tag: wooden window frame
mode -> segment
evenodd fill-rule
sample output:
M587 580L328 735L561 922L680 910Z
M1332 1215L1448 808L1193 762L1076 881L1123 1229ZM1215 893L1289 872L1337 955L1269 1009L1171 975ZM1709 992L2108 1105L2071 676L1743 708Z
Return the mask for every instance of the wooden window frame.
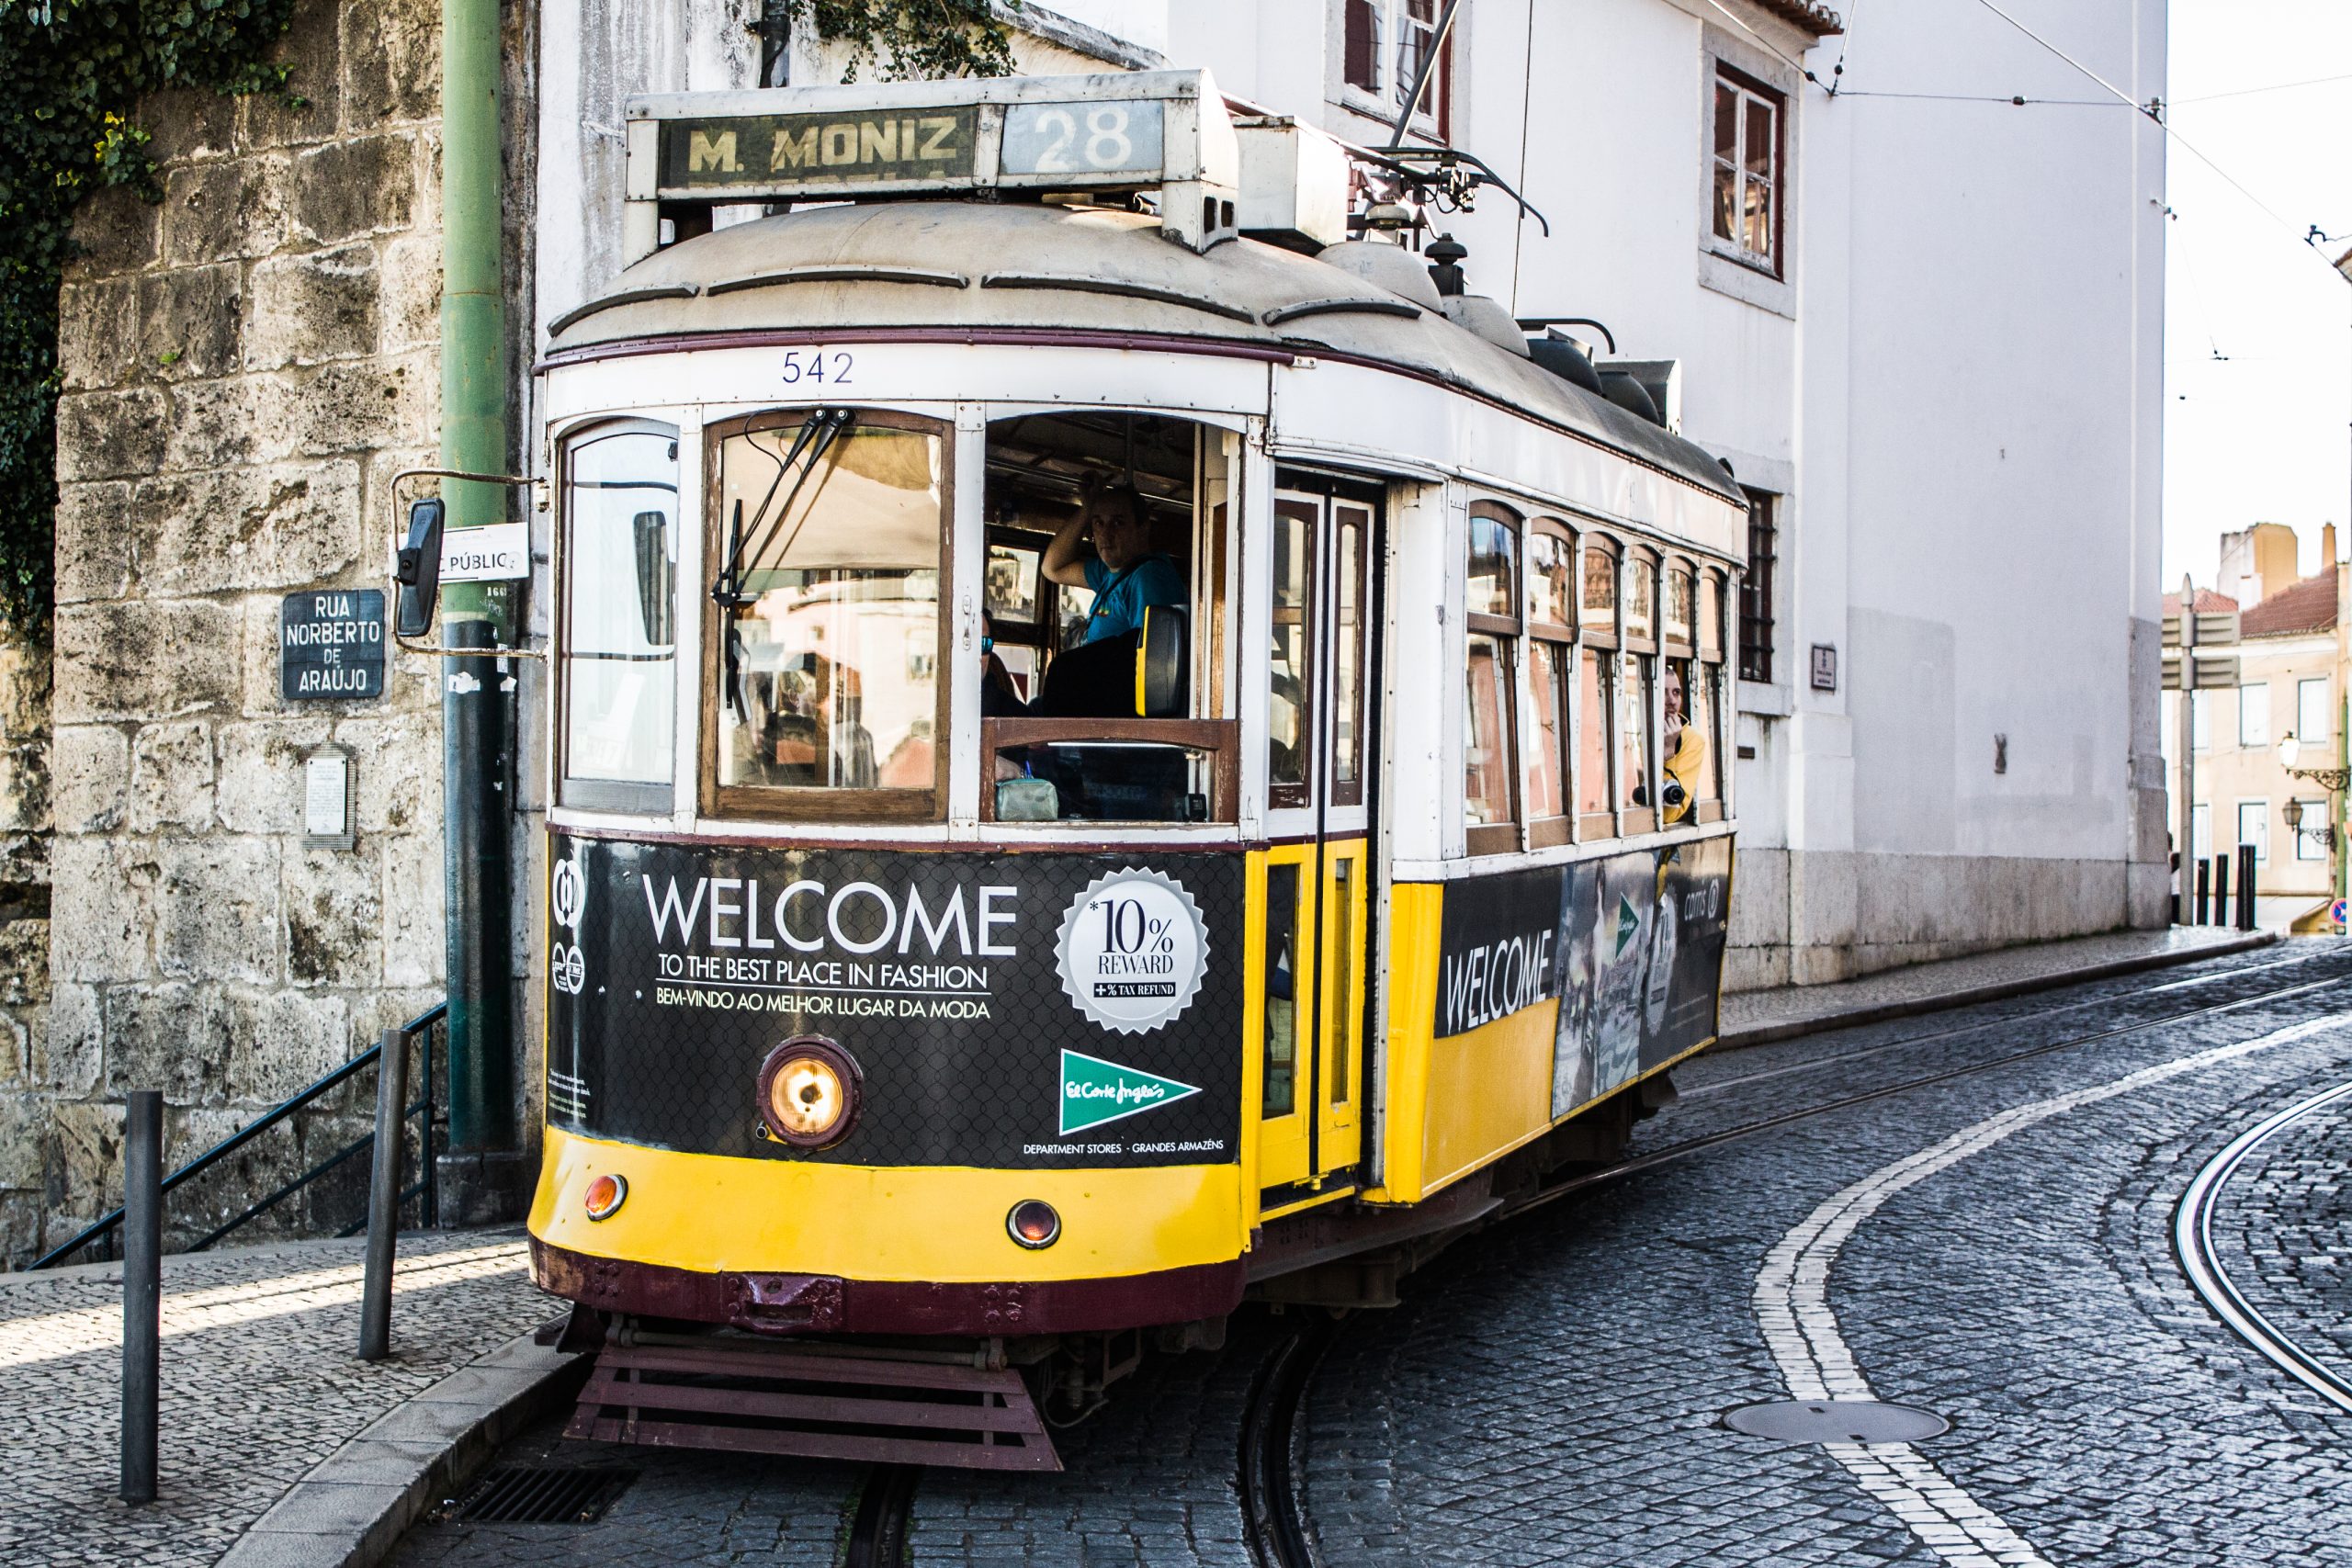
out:
M670 779L662 782L591 779L570 774L571 624L570 612L573 510L572 460L577 448L600 440L635 434L667 437L674 446L683 447L683 430L668 422L633 417L597 421L565 431L557 444L557 513L552 563L556 654L550 682L555 710L553 768L556 805L570 809L668 817L677 799L678 762L673 705ZM673 527L682 530L686 526L683 484L674 491ZM684 662L673 642L671 667L674 705L677 676ZM682 617L683 604L673 604L673 615ZM677 458L673 459L673 481L678 476ZM673 589L684 589L683 579Z
M1761 684L1773 684L1775 658L1773 602L1778 561L1778 525L1775 515L1777 498L1770 492L1747 489L1748 516L1746 570L1737 589L1737 678Z
M1473 856L1513 852L1520 848L1523 799L1521 773L1522 750L1519 735L1524 660L1521 645L1524 626L1524 536L1527 520L1514 509L1497 501L1482 499L1471 502L1468 517L1499 524L1512 535L1511 580L1506 586L1504 600L1515 612L1508 616L1465 611L1463 648L1466 688L1469 638L1475 635L1498 637L1503 653L1499 707L1506 731L1502 774L1509 795L1503 821L1465 826L1465 853ZM1467 598L1468 534L1464 531L1465 606ZM1465 689L1464 724L1468 717Z
M1629 542L1620 559L1618 687L1621 705L1643 658L1652 660L1651 677L1642 701L1645 718L1643 756L1645 775L1639 785L1652 803L1656 803L1659 773L1657 706L1661 686L1656 662L1662 657L1663 576L1661 553L1653 547ZM1620 775L1612 803L1616 806L1620 835L1628 836L1653 831L1658 823L1656 807L1632 804L1627 782ZM1635 634L1631 618L1638 567L1647 567L1647 635ZM1622 765L1623 748L1622 735L1615 751Z
M722 649L728 617L722 609L705 614L699 749L696 769L701 813L714 818L857 824L909 824L944 821L946 814L950 754L955 740L950 730L953 633L956 430L952 421L856 406L856 430L890 427L931 435L939 443L941 464L937 632L933 781L929 790L788 789L760 785L721 784L717 778L718 718L724 700ZM698 591L707 595L724 561L718 502L725 445L732 437L799 423L817 412L813 407L772 409L707 424L704 430L704 487L707 549Z
M1625 546L1612 536L1588 529L1580 542L1578 557L1578 649L1601 652L1606 675L1599 716L1577 712L1577 752L1582 755L1582 727L1597 716L1604 730L1600 752L1603 761L1602 798L1609 804L1600 812L1576 814L1577 842L1594 841L1618 836L1618 822L1615 811L1617 751L1613 721L1623 671L1616 667L1622 637L1623 566ZM1589 588L1597 570L1611 589L1610 618L1605 625L1596 624L1590 613ZM1580 775L1572 774L1572 788L1581 789ZM1577 687L1581 706L1581 668L1579 664Z
M1560 780L1562 811L1557 817L1528 818L1530 847L1549 849L1576 840L1576 765L1577 747L1578 635L1583 585L1577 532L1560 518L1538 514L1528 522L1522 536L1522 549L1532 562L1532 551L1525 551L1529 540L1540 535L1561 542L1569 563L1570 585L1567 625L1541 621L1535 617L1532 567L1522 564L1523 603L1527 607L1526 636L1529 643L1542 642L1550 647L1565 671L1561 719L1561 755L1554 760ZM1534 692L1535 662L1532 645L1526 660L1531 695Z
M1369 503L1338 496L1327 497L1326 511L1329 517L1334 571L1331 637L1332 668L1335 686L1341 629L1339 620L1340 537L1344 527L1354 526L1359 533L1356 592L1355 678L1351 698L1355 749L1355 777L1351 783L1342 783L1337 774L1338 721L1341 716L1335 708L1329 751L1334 764L1329 777L1330 805L1336 807L1357 807L1364 803L1367 774L1374 763L1366 745L1373 563L1376 513ZM1355 524L1343 524L1339 513L1343 507L1353 507L1362 514Z
M1784 279L1788 247L1785 227L1788 130L1788 96L1718 59L1715 64L1715 89L1729 87L1734 94L1734 153L1729 164L1739 198L1735 207L1734 234L1727 239L1715 231L1712 221L1715 176L1724 164L1712 137L1706 149L1710 216L1706 232L1709 247L1718 255L1776 279ZM1751 175L1747 169L1747 104L1751 100L1761 103L1772 115L1771 170L1764 178L1768 190L1769 249L1761 253L1747 248L1744 231L1745 191Z
M1735 716L1736 698L1727 668L1728 627L1724 621L1734 592L1728 574L1721 569L1700 564L1694 584L1697 647L1693 664L1703 679L1712 680L1709 743L1713 751L1704 780L1712 792L1701 795L1693 819L1702 825L1724 820L1733 758L1728 750Z

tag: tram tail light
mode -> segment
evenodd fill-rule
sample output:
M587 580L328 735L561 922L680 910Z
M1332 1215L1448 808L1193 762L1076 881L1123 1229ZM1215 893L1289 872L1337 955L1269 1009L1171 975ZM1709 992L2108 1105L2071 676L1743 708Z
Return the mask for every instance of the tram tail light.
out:
M626 1179L615 1172L596 1176L588 1185L583 1197L583 1206L590 1221L602 1221L610 1217L621 1208L627 1199L628 1188Z
M835 1043L819 1036L798 1036L781 1043L769 1054L759 1071L760 1115L771 1134L781 1141L803 1148L822 1148L840 1142L854 1129L862 1106L862 1073L854 1060Z
M1015 1204L1007 1215L1007 1229L1012 1239L1022 1247L1035 1250L1051 1247L1058 1238L1062 1225L1057 1212L1049 1204L1040 1200L1028 1200Z

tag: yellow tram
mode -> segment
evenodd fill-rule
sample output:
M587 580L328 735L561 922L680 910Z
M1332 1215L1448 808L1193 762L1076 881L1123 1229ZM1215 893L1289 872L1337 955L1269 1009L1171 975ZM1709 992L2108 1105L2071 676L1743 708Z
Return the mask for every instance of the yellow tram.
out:
M1411 173L1222 98L1201 72L766 91L641 100L630 108L626 271L613 290L558 321L536 374L556 508L544 1161L529 1223L537 1280L578 1304L573 1342L602 1346L577 1430L607 1437L1019 1468L1056 1462L1036 1416L1083 1411L1153 1337L1211 1344L1244 1296L1337 1304L1385 1301L1397 1273L1558 1165L1611 1152L1651 1077L1713 1037L1732 859L1726 672L1745 506L1726 468L1664 427L1659 367L1599 366L1557 330L1527 331L1372 220L1413 212Z

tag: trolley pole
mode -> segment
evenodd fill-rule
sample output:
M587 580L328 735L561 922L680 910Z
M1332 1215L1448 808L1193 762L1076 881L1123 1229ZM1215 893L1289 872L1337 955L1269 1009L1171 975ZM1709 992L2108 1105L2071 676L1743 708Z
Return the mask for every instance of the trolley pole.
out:
M447 1223L481 1223L514 1217L521 1199L515 1119L512 1008L511 865L513 661L486 657L449 660L443 664L446 943L450 1095L449 1179L440 1183ZM442 463L447 468L480 473L504 473L510 465L503 264L501 44L499 0L442 0L443 123ZM486 649L515 647L520 626L518 582L452 584L442 592L442 616L450 646ZM451 532L504 522L508 503L505 487L447 480L443 490Z
M161 1148L162 1098L159 1090L137 1089L126 1096L125 1190L122 1247L123 1354L121 1386L119 1490L125 1503L153 1502L157 1492L160 1370Z

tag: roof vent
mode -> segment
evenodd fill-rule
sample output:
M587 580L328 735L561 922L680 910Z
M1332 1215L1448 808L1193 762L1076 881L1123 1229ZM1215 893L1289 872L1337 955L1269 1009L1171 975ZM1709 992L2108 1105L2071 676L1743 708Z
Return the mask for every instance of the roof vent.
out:
M1548 329L1541 335L1526 339L1528 352L1535 363L1555 376L1596 395L1606 395L1601 381L1588 355L1572 337L1555 329Z
M1468 250L1449 233L1441 234L1438 240L1424 248L1423 254L1427 262L1433 285L1442 297L1464 295L1467 291L1466 276L1460 264L1468 254Z
M1522 357L1530 356L1530 347L1513 318L1492 297L1459 294L1444 297L1440 305L1443 312L1456 326Z
M1419 256L1396 245L1379 241L1350 241L1328 246L1318 253L1318 259L1436 312L1442 310L1442 300Z
M1597 362L1595 367L1603 381L1604 395L1679 435L1681 423L1680 367L1679 360L1608 359ZM1619 391L1619 378L1636 386L1648 407L1646 412Z

